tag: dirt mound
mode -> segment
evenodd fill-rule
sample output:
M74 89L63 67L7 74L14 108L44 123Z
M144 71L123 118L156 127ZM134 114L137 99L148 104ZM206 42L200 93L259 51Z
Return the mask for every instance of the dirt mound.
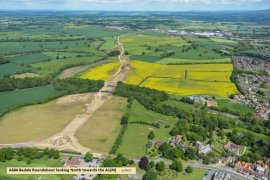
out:
M64 104L79 103L86 102L90 100L93 94L89 93L85 93L87 94L79 94L64 96L65 97L60 98L55 102L58 104Z

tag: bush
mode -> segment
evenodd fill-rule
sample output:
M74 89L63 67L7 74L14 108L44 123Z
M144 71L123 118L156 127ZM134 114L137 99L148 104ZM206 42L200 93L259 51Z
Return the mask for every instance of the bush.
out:
M193 172L193 168L189 166L185 169L185 172L189 174Z

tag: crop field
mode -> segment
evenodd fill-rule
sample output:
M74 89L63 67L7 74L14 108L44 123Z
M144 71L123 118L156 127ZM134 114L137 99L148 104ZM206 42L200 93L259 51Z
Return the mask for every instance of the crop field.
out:
M10 58L10 62L14 63L15 64L29 64L41 62L49 60L49 57L45 55L38 53L34 54L25 55L21 56L18 56Z
M116 96L114 96L94 113L92 117L88 120L84 126L77 131L76 136L81 144L89 148L95 152L101 152L108 153L113 145L118 135L121 128L120 121L126 110L127 100L128 99Z
M25 78L29 77L28 78L38 77L41 75L34 73L20 73L22 74L17 74L10 76L16 78L21 78L21 79Z
M36 71L37 73L42 75L45 76L51 74L57 73L62 69L67 66L73 66L86 64L90 64L95 62L99 60L100 58L97 56L93 56L91 57L74 58L66 59L61 59L50 61L43 62L39 63L36 63L32 65L34 68L38 68L39 70Z
M181 38L161 36L142 35L130 34L121 38L121 41L124 45L126 51L131 55L130 58L132 60L137 60L164 64L193 63L227 63L231 62L230 58L217 51L220 51L226 49L232 49L233 47L238 45L238 42L230 40L201 38L187 37ZM172 52L172 54L168 55L167 52Z
M132 61L131 64L135 69L129 76L126 82L129 84L134 84L146 87L164 91L174 94L183 95L201 94L204 95L214 95L224 97L237 92L237 90L235 86L230 80L231 73L233 68L231 64L202 64L180 65L163 65L150 63L139 61Z
M124 33L121 31L111 29L107 28L104 28L96 26L86 26L88 27L77 28L73 28L65 29L64 31L67 33L74 35L79 35L87 37L98 38L114 36L117 36Z
M213 60L211 59L202 59L198 60L186 59L168 58L164 58L162 59L154 62L161 64L201 64L205 63L210 64L208 63L213 63ZM214 63L231 63L231 58L224 58L222 59L215 59Z
M77 114L80 114L86 103L93 97L89 94L81 95L81 97L74 101L71 100L76 98L76 96L67 96L44 104L38 105L28 106L9 113L0 118L0 143L4 144L11 143L15 143L31 141L41 139L47 138L57 133L63 129Z
M111 62L107 64L102 65L92 68L91 68L85 73L80 76L83 79L100 80L107 80L113 73L117 71L120 65L121 64L117 61L118 62Z
M113 37L108 37L102 38L106 41L105 42L101 44L100 49L101 50L108 50L113 49L117 47L117 37L115 36Z
M40 87L22 90L11 91L7 92L0 92L0 100L1 98L0 105L0 116L4 113L10 110L20 106L29 104L42 102L47 100L49 98L56 96L59 92L56 90L51 86L43 86L45 87Z
M8 64L4 64L0 65L0 77L4 77L6 75L11 75L16 73L20 71L33 69L25 66L23 66L11 63L6 63Z

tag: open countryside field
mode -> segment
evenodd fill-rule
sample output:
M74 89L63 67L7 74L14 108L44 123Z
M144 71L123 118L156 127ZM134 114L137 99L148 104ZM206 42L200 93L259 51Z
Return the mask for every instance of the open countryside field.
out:
M80 77L83 79L100 80L107 80L111 75L117 71L120 65L119 61L115 61L117 62L112 62L105 64L92 68L90 68L87 72L82 74Z
M240 103L230 102L229 100L225 99L218 99L217 102L218 108L223 109L227 109L237 114L246 114L250 112L252 112L252 108L249 107L241 104Z
M21 56L17 56L10 58L10 62L14 63L15 64L29 64L41 62L49 60L49 57L45 55L38 53L34 53L36 54L30 54Z
M148 141L148 139L147 137L150 131L156 129L151 126L142 124L129 124L124 135L124 137L120 146L117 152L129 157L135 158L139 158L146 154L146 145Z
M122 37L121 41L124 45L126 51L131 55L129 59L165 64L171 64L198 63L230 63L231 59L218 51L226 49L232 49L233 47L238 45L238 42L230 40L226 41L227 40L222 41L222 39L213 39L190 37L185 37L181 38L179 37L155 36L145 35L129 34L129 35Z
M113 96L110 100L100 107L86 123L86 124L77 131L76 136L81 144L95 152L101 152L108 153L113 145L118 135L121 128L120 122L121 118L125 113L127 104L127 100L128 99L116 96Z
M63 129L75 116L81 113L85 106L85 103L89 102L91 98L91 94L84 94L80 95L72 95L63 97L45 104L37 105L30 106L19 109L15 111L11 112L0 118L0 143L3 144L15 143L31 141L47 138L57 133Z
M168 92L173 94L184 95L202 94L209 95L214 95L224 97L237 92L235 85L231 82L230 78L231 74L233 68L231 64L201 64L179 65L163 65L150 63L139 61L132 61L131 64L135 70L131 72L126 82L126 83L138 85L151 88Z
M165 125L170 125L171 128L175 122L176 124L176 118L168 116L163 115L146 109L140 104L136 101L134 101L129 112L129 124L125 132L122 143L119 148L117 152L125 155L129 157L133 157L137 158L140 157L146 153L146 145L148 141L147 137L150 131L154 131L156 137L155 140L159 140L163 141L169 138L170 137L169 132L172 129L168 128L165 128ZM138 121L141 122L149 123L150 124L155 123L159 123L160 124L160 128L156 128L152 126L138 123Z
M30 104L42 102L47 101L48 99L56 96L60 93L51 86L42 86L44 87L39 87L35 88L20 90L5 92L0 92L0 100L1 98L0 105L0 116L4 113L15 108L25 105Z

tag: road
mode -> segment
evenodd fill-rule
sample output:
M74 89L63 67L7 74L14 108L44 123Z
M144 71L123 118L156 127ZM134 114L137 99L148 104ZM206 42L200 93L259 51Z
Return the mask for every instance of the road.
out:
M76 131L87 122L97 109L98 109L106 102L111 98L114 91L119 81L123 81L127 78L128 71L132 69L128 61L128 57L124 55L125 51L123 46L120 40L121 37L127 35L125 34L118 37L118 45L120 50L120 54L118 58L121 64L117 72L110 77L104 84L100 91L94 94L91 102L86 104L86 110L80 114L77 115L62 131L51 137L47 139L38 141L13 144L0 144L0 147L27 147L52 148L60 150L72 150L78 152L85 153L91 151L89 148L85 147L80 144L75 136ZM93 156L99 157L104 155L97 153Z

